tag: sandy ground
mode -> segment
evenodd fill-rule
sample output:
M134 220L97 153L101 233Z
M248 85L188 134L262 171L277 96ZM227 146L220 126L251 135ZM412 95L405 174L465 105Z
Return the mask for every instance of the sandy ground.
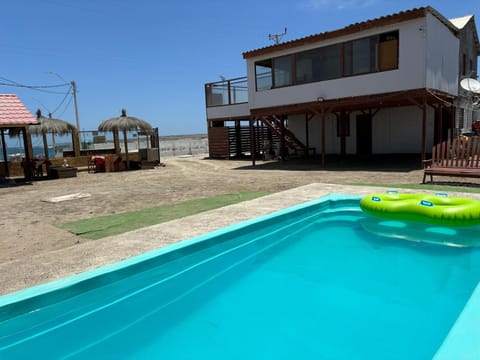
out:
M124 172L91 174L81 171L76 178L36 181L31 184L18 186L0 187L0 197L2 205L0 209L0 267L4 269L29 262L32 257L56 252L62 249L62 256L68 256L68 249L72 249L89 240L78 237L54 226L63 222L138 209L163 204L171 204L186 200L247 190L275 193L313 183L338 184L369 183L421 183L423 173L418 164L412 163L403 163L393 166L380 163L364 164L356 166L333 163L327 165L327 169L311 163L291 161L283 162L257 162L257 166L251 167L250 161L236 160L212 160L198 155L193 157L167 158L161 161L166 165L155 169ZM51 198L75 193L87 193L89 197L55 203L44 201ZM480 186L480 182L469 181L474 186ZM442 182L455 179L439 178Z

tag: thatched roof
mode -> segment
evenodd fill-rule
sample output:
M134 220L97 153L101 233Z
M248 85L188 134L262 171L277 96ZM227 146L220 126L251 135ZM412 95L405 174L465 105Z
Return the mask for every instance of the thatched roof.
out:
M143 130L147 130L152 129L152 126L147 122L141 119L131 116L127 116L125 109L122 109L122 113L121 116L108 119L100 123L98 127L98 131L120 131Z
M58 135L65 135L76 131L76 127L73 125L63 120L49 117L42 116L41 111L38 109L36 113L37 117L38 125L30 125L29 130L30 134L37 135L39 136L48 133L52 133ZM16 136L19 134L19 130L15 129L10 129L9 134L11 136Z

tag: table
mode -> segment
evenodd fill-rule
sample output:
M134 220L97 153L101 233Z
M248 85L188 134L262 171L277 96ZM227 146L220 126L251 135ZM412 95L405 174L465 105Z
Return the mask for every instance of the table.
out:
M49 177L53 179L68 178L77 176L77 168L68 166L64 167L65 166L60 166L58 167L50 167L49 170Z

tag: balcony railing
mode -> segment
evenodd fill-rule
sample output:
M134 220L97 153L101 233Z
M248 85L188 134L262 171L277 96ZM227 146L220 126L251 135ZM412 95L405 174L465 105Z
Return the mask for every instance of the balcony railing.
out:
M206 105L207 107L211 107L247 103L248 101L248 85L246 77L220 81L219 82L209 83L205 85Z

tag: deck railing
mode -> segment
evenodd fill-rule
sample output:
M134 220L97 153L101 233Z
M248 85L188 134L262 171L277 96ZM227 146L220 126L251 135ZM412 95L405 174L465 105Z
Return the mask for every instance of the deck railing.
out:
M248 83L246 77L231 79L205 84L206 107L211 107L247 103L248 101Z

